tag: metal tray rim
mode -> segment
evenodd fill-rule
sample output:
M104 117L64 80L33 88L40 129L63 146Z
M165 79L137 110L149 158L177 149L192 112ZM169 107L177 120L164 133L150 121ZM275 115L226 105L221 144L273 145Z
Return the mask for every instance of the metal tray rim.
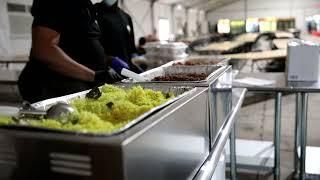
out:
M214 59L219 61L219 62L215 64L208 64L204 66L211 66L224 65L225 62L227 64L230 60L230 58L222 56L223 55L207 56L200 55L196 55L194 56L189 56L183 59L179 60L171 61L159 67L166 67L171 66L175 63L185 63L185 62L190 60L191 62L194 59L206 59L208 60L212 58L216 58ZM197 66L202 66L200 65L194 65ZM181 66L183 66L182 64Z

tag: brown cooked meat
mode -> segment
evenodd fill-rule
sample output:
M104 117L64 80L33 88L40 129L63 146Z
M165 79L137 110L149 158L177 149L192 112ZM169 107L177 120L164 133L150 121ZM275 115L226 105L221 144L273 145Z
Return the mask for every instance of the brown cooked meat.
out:
M199 73L180 73L176 74L163 76L159 76L154 78L153 81L198 81L205 80L207 78L207 74L203 73L197 74Z

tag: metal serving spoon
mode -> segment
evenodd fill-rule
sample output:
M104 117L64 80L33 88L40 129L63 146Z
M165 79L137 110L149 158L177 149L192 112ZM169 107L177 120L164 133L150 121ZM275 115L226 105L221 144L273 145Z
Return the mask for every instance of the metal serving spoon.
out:
M47 111L39 110L32 108L23 108L21 109L17 107L7 106L0 106L0 116L13 117L17 119L25 118L42 119L41 118L57 119L63 114L71 113L75 111L75 109L73 107L66 103L58 102L58 103L50 107Z

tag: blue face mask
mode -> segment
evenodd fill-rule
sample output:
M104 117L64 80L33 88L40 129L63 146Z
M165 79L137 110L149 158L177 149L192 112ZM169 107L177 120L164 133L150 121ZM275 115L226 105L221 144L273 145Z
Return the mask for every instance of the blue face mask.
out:
M113 5L118 1L116 0L103 0L103 2L108 6L112 6Z

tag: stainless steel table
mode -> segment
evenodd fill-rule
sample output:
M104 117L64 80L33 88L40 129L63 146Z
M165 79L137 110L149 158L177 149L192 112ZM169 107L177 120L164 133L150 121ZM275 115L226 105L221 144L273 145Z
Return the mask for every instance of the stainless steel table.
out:
M275 130L274 134L275 152L274 177L276 180L280 179L280 140L281 118L281 98L283 93L296 93L296 111L295 134L295 147L294 151L295 165L295 173L299 173L299 179L304 180L306 175L305 170L306 149L307 131L307 123L308 101L308 93L320 93L320 82L287 82L284 73L240 73L237 77L237 79L248 77L259 78L257 79L275 80L275 83L273 85L263 86L254 86L245 84L237 83L233 83L233 87L243 88L247 88L248 91L263 92L272 92L276 94L275 103ZM300 145L301 149L300 160L299 158L297 150Z

